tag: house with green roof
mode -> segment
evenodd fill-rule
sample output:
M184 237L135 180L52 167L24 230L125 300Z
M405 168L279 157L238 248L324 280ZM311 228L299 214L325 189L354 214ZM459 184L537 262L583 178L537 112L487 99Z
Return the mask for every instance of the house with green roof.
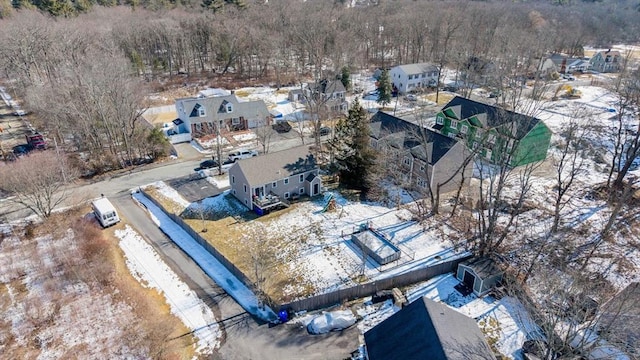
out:
M467 147L488 161L496 164L505 163L510 166L515 167L545 160L549 146L552 132L540 119L457 96L444 106L436 116L436 123L433 128L441 134L465 143Z

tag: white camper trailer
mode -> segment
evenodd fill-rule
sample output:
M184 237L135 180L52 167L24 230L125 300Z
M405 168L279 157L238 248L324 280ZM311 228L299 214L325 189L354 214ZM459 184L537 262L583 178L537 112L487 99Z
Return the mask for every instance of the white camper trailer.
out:
M115 224L119 222L120 220L115 208L110 201L106 198L101 198L92 202L92 206L94 213L96 217L100 223L104 228Z

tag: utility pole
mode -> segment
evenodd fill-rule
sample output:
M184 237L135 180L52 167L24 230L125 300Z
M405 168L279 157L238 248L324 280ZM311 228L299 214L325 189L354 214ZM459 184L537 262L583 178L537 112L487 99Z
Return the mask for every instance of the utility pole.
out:
M217 127L217 147L218 167L218 175L222 175L222 169L221 148L221 129L223 121L224 120L219 120L219 123Z

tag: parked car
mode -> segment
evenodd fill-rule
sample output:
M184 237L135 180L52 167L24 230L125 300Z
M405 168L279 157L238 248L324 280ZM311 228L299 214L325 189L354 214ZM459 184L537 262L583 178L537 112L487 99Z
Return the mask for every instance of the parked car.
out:
M409 94L405 96L406 100L410 101L414 102L412 101L417 101L417 96L413 94Z
M200 163L200 169L207 169L217 167L219 165L217 161L212 159L208 159L210 160L206 160Z
M18 157L26 155L31 151L31 149L28 145L24 144L22 144L13 147L13 151L14 155Z
M329 135L332 131L333 130L329 127L321 127L318 132L319 136L324 136ZM312 134L312 136L315 136L315 134Z
M258 151L254 150L241 149L241 150L234 151L230 153L229 154L228 158L230 159L229 160L234 162L238 160L258 156Z
M279 133L286 133L290 131L291 131L292 127L287 121L283 121L272 125L273 130L274 130Z

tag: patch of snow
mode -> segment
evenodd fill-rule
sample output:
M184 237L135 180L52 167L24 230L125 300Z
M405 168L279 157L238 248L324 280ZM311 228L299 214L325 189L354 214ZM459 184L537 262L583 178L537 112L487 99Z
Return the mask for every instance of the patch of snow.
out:
M307 327L308 332L312 334L323 334L331 331L345 329L356 323L356 319L351 310L335 310L337 311L326 312L310 321Z
M171 220L168 216L141 193L136 193L132 196L145 206L149 212L153 214L159 226L162 230L168 236L203 269L204 272L209 276L230 295L246 310L250 313L262 319L269 321L273 321L278 318L275 313L267 306L260 303L255 295L239 280L234 276L216 259L179 226Z
M114 233L120 240L119 244L125 254L127 267L131 273L139 282L157 290L165 297L173 314L180 318L187 327L192 330L194 336L198 339L196 351L201 354L211 354L220 344L221 331L211 310L164 262L153 248L138 235L128 224L124 230L118 230Z
M187 208L191 203L185 199L173 188L168 185L162 181L160 181L144 186L143 188L151 187L157 190L160 194L169 199L175 202L181 206Z

